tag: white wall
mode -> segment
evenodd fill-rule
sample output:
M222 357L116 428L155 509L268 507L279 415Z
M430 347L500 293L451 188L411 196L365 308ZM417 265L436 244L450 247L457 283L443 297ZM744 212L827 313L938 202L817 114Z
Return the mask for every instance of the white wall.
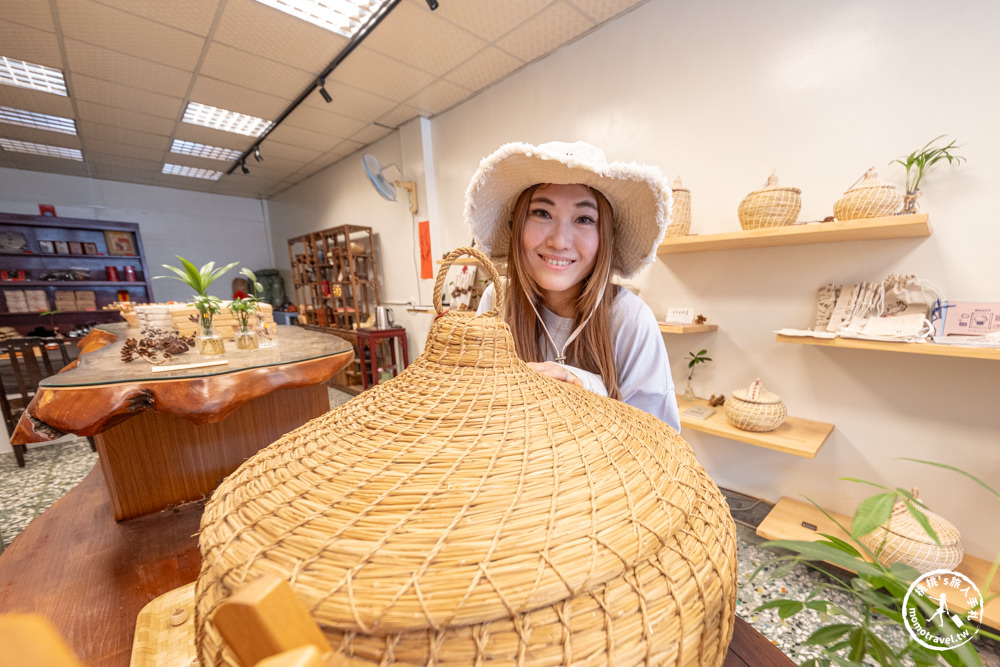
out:
M870 165L885 179L902 187L903 169L888 162L942 133L957 137L969 162L958 167L937 166L925 180L921 209L930 214L935 233L928 239L848 243L666 256L638 278L642 296L661 317L670 305L692 306L721 326L716 334L665 337L678 385L683 385L685 353L707 346L715 361L697 372L696 388L700 394L728 392L759 377L784 399L793 415L835 424L833 435L813 461L690 431L684 433L718 484L772 500L807 495L832 510L848 513L871 489L837 479L851 475L891 486L918 487L930 506L960 526L968 552L991 558L1000 548L997 524L977 512L992 501L957 475L897 460L904 456L942 461L968 470L1000 489L1000 458L995 449L1000 421L990 404L998 389L995 362L819 348L775 343L774 328L807 326L812 319L815 289L825 283L880 279L892 272L912 273L938 284L951 299L1000 301L995 255L1000 243L993 188L1000 179L1000 134L995 127L1000 50L993 33L1000 17L1000 6L985 0L946 5L929 1L754 2L681 3L653 0L431 121L437 201L443 251L469 242L461 214L465 188L480 159L504 141L587 140L604 148L610 158L656 163L671 177L680 173L693 196L693 233L738 231L737 204L776 168L783 183L803 189L802 221L830 216L833 203ZM302 229L354 222L382 229L382 248L411 249L406 213L377 199L353 158L270 203L277 249L286 216ZM388 293L405 301L413 291L413 269L403 260L383 264ZM391 138L370 149L386 162L399 156ZM424 337L430 318L410 323L410 339Z

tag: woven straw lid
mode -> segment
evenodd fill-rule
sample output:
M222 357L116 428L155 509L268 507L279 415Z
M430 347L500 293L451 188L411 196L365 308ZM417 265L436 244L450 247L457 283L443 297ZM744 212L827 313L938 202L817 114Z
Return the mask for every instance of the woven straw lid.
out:
M910 514L903 501L899 501L894 506L889 519L881 528L890 534L922 544L938 546L931 536L927 534L923 526ZM922 508L921 510L940 541L940 547L946 547L955 545L960 542L961 538L960 532L951 522L937 514ZM910 491L914 497L918 496L917 489Z
M517 358L508 327L491 312L481 316L450 312L438 316L430 329L424 353L401 374L289 434L254 456L221 483L206 507L199 536L204 566L198 582L200 615L204 620L219 601L204 602L211 590L234 590L265 571L285 576L320 626L373 635L507 619L563 601L635 571L689 530L688 515L696 515L719 494L687 445L670 427L643 411L538 374ZM472 254L497 275L484 254L465 248L451 254L438 275L434 305L441 312L440 295L448 264L461 254ZM722 540L712 545L713 560L731 546ZM497 283L496 309L502 308L502 291ZM712 575L728 591L726 576Z
M767 404L782 403L780 396L764 389L759 379L756 379L749 387L736 389L731 393L734 397L740 400L753 403Z

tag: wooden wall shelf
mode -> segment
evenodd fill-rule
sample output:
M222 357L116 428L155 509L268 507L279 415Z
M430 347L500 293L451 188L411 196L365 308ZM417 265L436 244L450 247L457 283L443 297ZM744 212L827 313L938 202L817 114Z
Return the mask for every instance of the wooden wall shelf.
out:
M757 535L767 540L787 540L818 541L821 532L843 539L850 540L849 536L818 508L811 504L783 496L757 528ZM985 598L989 592L1000 593L1000 577L995 578L990 592L983 588L991 563L985 560L966 554L956 570L967 576L980 587L981 592ZM1000 596L985 604L983 622L993 628L1000 628ZM849 531L851 524L851 518L834 512L828 513ZM949 604L953 604L962 611L967 610L949 597ZM816 526L816 530L804 527L803 522Z
M718 325L712 324L689 324L685 325L681 324L674 324L658 323L661 333L678 334L688 334L713 332L718 329Z
M789 416L782 425L773 431L760 433L741 430L731 425L725 415L723 405L715 408L715 413L706 419L685 418L683 411L691 406L708 407L707 401L701 399L691 402L678 398L682 429L690 429L805 458L813 458L825 442L833 429L834 425Z
M902 216L895 216L843 222L809 223L745 231L706 235L693 235L665 238L658 249L658 255L739 249L854 241L928 237L932 234L927 213Z
M974 347L966 347L948 344L891 342L844 338L815 338L803 336L788 336L777 333L776 338L777 342L802 344L843 349L869 350L953 357L994 360L1000 360L1000 348Z

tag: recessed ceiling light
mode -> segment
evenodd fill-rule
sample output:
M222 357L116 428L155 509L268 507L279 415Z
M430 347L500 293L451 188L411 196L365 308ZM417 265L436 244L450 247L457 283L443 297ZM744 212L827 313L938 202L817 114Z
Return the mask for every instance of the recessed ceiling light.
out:
M215 146L175 139L174 138L170 151L174 153L182 154L211 159L226 161L233 161L241 156L241 151Z
M352 37L370 17L386 4L388 0L256 0L261 3L348 38Z
M18 152L44 156L49 157L55 157L83 161L82 152L77 149L68 148L2 138L0 138L0 147L7 151Z
M55 116L22 110L4 106L0 106L0 122L26 127L51 131L76 136L77 132L74 120L70 118Z
M224 172L166 163L163 168L161 173L216 181L220 179Z
M197 125L235 133L247 136L260 136L270 128L273 123L263 119L194 102L189 102L181 121Z
M63 74L60 70L0 55L0 83L64 96L68 95Z

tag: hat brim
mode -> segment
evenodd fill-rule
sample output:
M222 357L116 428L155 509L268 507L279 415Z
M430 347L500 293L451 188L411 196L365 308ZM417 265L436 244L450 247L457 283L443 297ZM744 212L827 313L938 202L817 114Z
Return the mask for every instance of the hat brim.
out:
M663 238L669 222L672 199L671 190L658 168L634 163L606 162L599 151L588 146L593 152L589 155L570 154L563 150L546 150L548 145L536 146L524 143L512 143L504 145L482 161L466 192L465 220L471 225L475 242L492 258L505 259L509 249L512 212L518 196L527 188L540 183L586 185L600 191L610 202L616 217L615 244L612 270L624 278L631 278L656 259L656 250ZM593 151L601 157L595 160Z

